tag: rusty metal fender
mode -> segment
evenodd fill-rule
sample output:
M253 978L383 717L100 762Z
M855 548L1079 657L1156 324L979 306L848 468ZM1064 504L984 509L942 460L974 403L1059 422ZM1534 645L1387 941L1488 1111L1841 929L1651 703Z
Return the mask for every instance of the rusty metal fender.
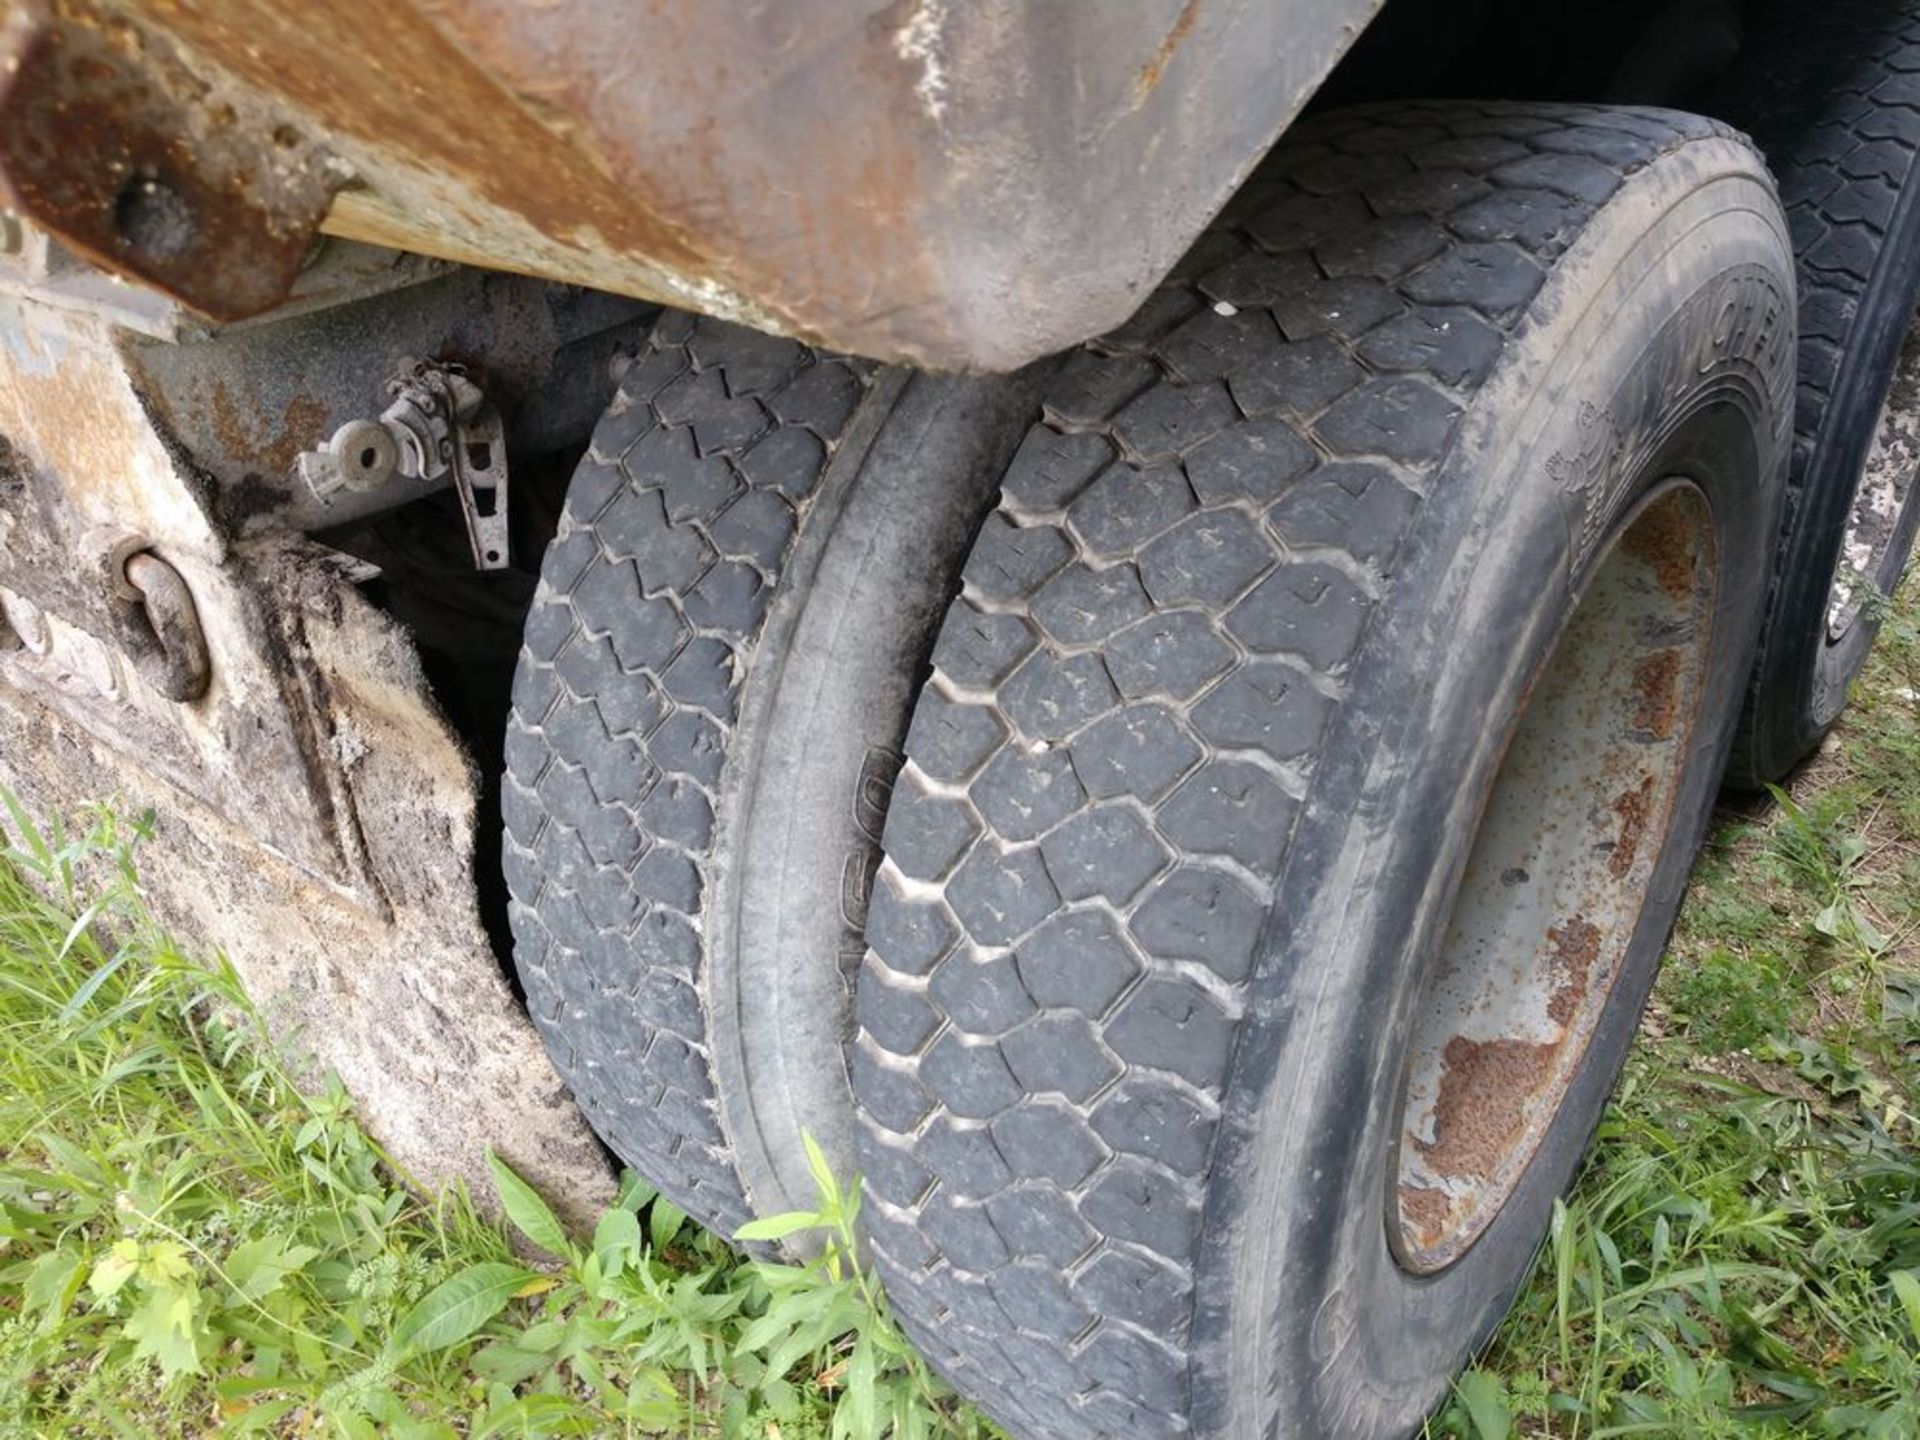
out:
M272 292L311 229L663 301L868 355L938 368L1009 369L1118 325L1193 240L1378 9L1379 0L1145 0L1067 5L1050 0L713 0L703 4L504 0L63 0L13 8L6 46L16 65L0 84L0 131L44 137L83 113L90 141L71 164L64 155L0 143L14 204L103 262L167 287L214 316L246 314ZM108 80L93 81L59 55L99 56Z

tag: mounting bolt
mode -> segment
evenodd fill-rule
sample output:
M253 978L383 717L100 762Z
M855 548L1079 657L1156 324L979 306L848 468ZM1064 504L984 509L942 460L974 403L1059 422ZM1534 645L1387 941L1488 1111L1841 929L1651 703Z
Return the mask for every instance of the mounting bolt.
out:
M178 190L165 182L147 176L131 180L118 194L114 208L115 229L134 255L151 262L172 262L186 256L193 245L195 236L194 216L187 202Z

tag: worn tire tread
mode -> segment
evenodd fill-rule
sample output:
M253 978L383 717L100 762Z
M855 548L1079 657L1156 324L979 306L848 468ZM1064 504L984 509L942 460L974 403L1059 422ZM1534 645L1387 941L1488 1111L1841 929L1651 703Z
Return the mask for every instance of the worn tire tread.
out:
M719 853L714 832L740 700L784 562L820 479L875 377L874 366L715 320L668 311L627 370L572 483L527 622L505 742L504 853L516 963L533 1020L589 1121L611 1148L701 1223L729 1236L753 1214L719 1104L710 1059L701 922Z
M1333 113L1296 126L1132 322L1069 359L974 549L910 732L869 917L853 1064L868 1232L901 1323L947 1375L1016 1433L1059 1440L1188 1433L1194 1266L1214 1135L1254 946L1349 668L1393 587L1396 555L1466 411L1556 260L1629 175L1686 142L1732 134L1712 121L1665 111L1517 104L1399 104Z

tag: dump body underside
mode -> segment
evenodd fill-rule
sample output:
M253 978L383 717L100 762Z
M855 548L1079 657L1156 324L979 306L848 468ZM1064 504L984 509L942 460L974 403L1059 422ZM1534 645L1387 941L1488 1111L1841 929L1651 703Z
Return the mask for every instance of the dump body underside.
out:
M1373 14L1379 0L1142 0L1127 5L919 0L633 5L621 0L411 0L379 6L348 0L291 7L259 0L63 0L10 6L0 107L0 158L15 208L91 257L226 320L264 309L284 293L315 231L671 302L857 353L941 368L1009 369L1118 325L1196 236Z

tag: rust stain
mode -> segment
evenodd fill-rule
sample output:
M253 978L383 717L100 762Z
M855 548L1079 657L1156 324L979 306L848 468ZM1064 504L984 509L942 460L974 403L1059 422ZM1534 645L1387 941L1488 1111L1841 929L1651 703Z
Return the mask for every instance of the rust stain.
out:
M1547 1006L1548 1017L1563 1028L1570 1023L1587 991L1592 968L1600 953L1602 938L1600 928L1585 920L1577 917L1547 931L1548 942L1553 948L1552 962L1559 980Z
M240 319L277 304L291 286L341 178L321 152L285 126L291 144L269 156L248 138L233 105L181 65L171 49L79 0L65 0L58 8L23 21L16 11L0 73L0 165L11 204L104 268L150 282L214 319Z
M1402 1183L1398 1191L1403 1222L1416 1233L1421 1244L1431 1245L1444 1234L1452 1214L1453 1204L1445 1192L1435 1187Z
M1529 1100L1552 1075L1559 1046L1504 1038L1479 1041L1456 1035L1444 1046L1439 1094L1434 1107L1434 1140L1415 1139L1416 1147L1435 1174L1485 1180L1491 1177L1526 1126Z
M1169 32L1162 40L1153 55L1137 74L1134 89L1134 108L1138 109L1158 86L1168 65L1180 46L1191 32L1198 18L1200 0L1186 0Z
M1685 507L1661 502L1648 509L1621 538L1621 550L1648 565L1662 593L1675 600L1690 600L1695 589L1698 564L1696 537L1697 525Z
M322 435L328 419L328 410L321 402L306 394L296 394L287 401L271 438L260 439L260 427L245 417L223 381L216 379L209 394L208 422L223 449L235 457L248 457L264 474L278 476L290 474L301 451L311 446Z
M222 447L231 454L248 454L252 447L252 437L229 393L224 379L215 379L209 399L209 423Z
M281 424L275 437L265 448L263 454L270 473L277 475L290 474L301 451L315 444L321 436L328 417L328 411L320 401L302 393L291 398L283 410Z
M1621 830L1619 838L1608 858L1608 871L1616 879L1624 878L1632 868L1645 837L1652 817L1655 777L1648 773L1638 786L1620 794L1611 807L1620 820Z
M1526 1127L1531 1102L1555 1076L1562 1042L1535 1042L1504 1038L1477 1041L1456 1034L1443 1049L1439 1093L1434 1106L1434 1140L1414 1142L1434 1174L1489 1180ZM1591 922L1577 916L1546 932L1556 984L1547 1006L1548 1017L1565 1032L1586 996L1602 947L1602 931ZM1438 1191L1442 1220L1449 1218L1451 1205ZM1408 1187L1402 1187L1402 1204L1408 1205ZM1408 1209L1414 1225L1424 1221ZM1431 1208L1433 1200L1418 1201Z
M916 347L917 302L940 289L914 213L927 191L915 169L925 136L910 126L845 129L840 105L775 107L774 97L828 84L842 91L904 86L896 62L882 83L858 72L870 49L853 20L791 35L770 16L766 34L743 35L696 7L664 7L645 24L643 45L626 8L609 0L553 11L506 0L406 0L397 6L350 0L294 8L267 0L128 0L141 19L317 126L336 150L377 182L384 212L405 215L419 250L486 254L492 264L614 289L660 294L682 304L805 336L823 315L877 318L872 293L884 282L897 349ZM810 156L807 184L793 184L790 155ZM740 96L718 122L713 95ZM752 78L708 61L729 53ZM766 239L770 215L785 229L777 244Z
M1681 651L1677 648L1659 651L1640 660L1635 666L1632 678L1636 707L1633 729L1661 741L1671 738L1677 725L1679 702L1679 681L1684 658Z
M135 8L158 26L261 90L283 98L347 134L385 149L401 136L506 210L553 222L555 234L581 244L596 225L608 239L633 239L664 262L697 270L701 258L678 227L659 219L645 192L621 192L607 171L545 125L412 4L337 3L293 8L258 0L135 0ZM439 123L423 125L420 117L431 114Z

